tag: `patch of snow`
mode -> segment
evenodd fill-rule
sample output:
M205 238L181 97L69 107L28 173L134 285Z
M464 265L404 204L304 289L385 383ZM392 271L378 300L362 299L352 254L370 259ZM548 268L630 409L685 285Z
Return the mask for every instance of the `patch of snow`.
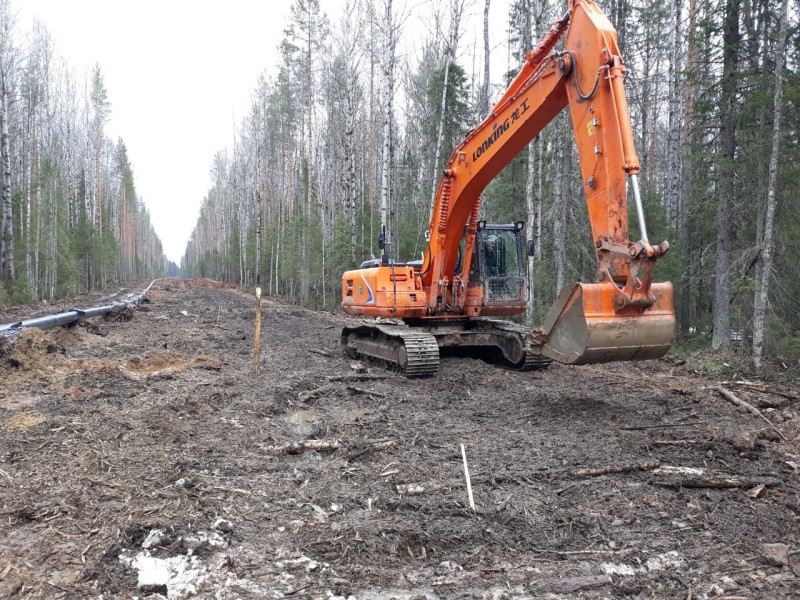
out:
M159 545L163 539L166 532L165 529L152 529L142 544L142 549L150 549L155 547Z
M127 566L138 571L137 584L138 588L143 590L166 589L168 600L182 600L196 594L199 587L207 577L207 569L201 565L196 557L178 556L167 558L157 558L144 551L133 557L120 556L120 561Z
M654 556L647 559L643 566L637 567L625 564L601 563L600 567L604 574L613 575L632 576L638 573L642 573L662 571L666 569L682 570L686 565L686 560L676 551L671 551L666 553Z
M294 559L287 559L276 562L276 566L280 568L301 566L305 568L306 572L310 572L315 571L320 568L320 563L306 556L302 556ZM325 563L321 563L321 573L329 569L329 564Z
M649 558L645 563L645 567L649 572L660 571L667 569L674 569L679 570L685 567L685 561L677 551L671 551L666 553Z
M197 534L184 536L183 539L186 543L192 553L196 548L207 545L213 547L227 547L227 541L218 532L210 532L200 531L196 533Z
M230 520L222 518L217 518L212 525L212 529L220 531L224 533L229 533L233 531L233 524Z
M638 572L640 569L625 564L601 563L600 568L604 574L613 575L631 576Z

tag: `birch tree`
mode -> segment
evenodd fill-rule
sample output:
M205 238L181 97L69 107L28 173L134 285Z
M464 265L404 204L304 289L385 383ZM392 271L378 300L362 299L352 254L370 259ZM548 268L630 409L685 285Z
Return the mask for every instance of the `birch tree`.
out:
M536 268L535 261L541 259L542 231L542 165L543 161L541 135L537 135L528 145L527 176L525 192L526 212L526 235L528 240L534 240L534 256L528 258L527 266L530 289L527 303L526 314L528 320L532 321L536 304ZM530 16L526 25L521 61L526 60L527 52L533 51L533 46L541 41L544 36L544 16L546 5L545 0L525 0Z
M464 0L451 0L450 10L451 14L450 25L444 52L444 70L442 92L435 150L431 191L430 209L433 210L439 180L440 164L440 159L444 128L447 111L447 95L451 65L454 60L459 39L459 28L464 7Z
M480 92L478 104L478 115L479 119L485 118L488 114L490 107L490 69L489 20L490 0L485 0L483 15L483 76L480 88Z
M783 73L788 15L788 0L782 0L781 7L778 40L775 53L775 82L772 139L769 167L769 176L766 197L766 209L763 239L760 244L761 252L761 262L760 277L756 282L754 306L753 344L753 364L757 372L761 372L764 340L764 322L768 304L770 280L772 276L775 216L777 203L777 178L781 131L783 95Z
M391 241L389 225L389 212L391 201L391 152L393 121L393 107L396 33L393 18L392 0L384 0L384 20L382 24L383 34L383 49L384 53L382 66L383 76L382 84L383 88L382 99L383 107L383 138L382 142L380 212L381 240L380 244L384 256L388 258Z
M2 187L0 193L0 239L0 277L10 292L15 276L14 234L13 219L11 154L9 128L9 115L11 99L11 88L15 65L16 51L12 45L12 35L14 24L8 0L0 0L0 162L2 166Z

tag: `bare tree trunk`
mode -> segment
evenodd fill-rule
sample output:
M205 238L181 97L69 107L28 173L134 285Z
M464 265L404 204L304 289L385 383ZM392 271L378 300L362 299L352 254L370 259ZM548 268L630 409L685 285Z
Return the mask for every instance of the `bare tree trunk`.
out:
M783 73L787 23L788 0L782 0L781 13L776 53L772 147L770 157L764 235L761 245L761 278L756 281L753 334L753 363L757 372L761 372L762 364L765 314L767 309L770 277L772 269L772 257L774 242L774 223L777 201L776 189L777 185L778 157L780 141L783 93Z
M669 104L667 150L666 194L667 216L670 228L675 229L679 226L679 209L681 202L681 171L680 141L681 129L681 104L680 100L681 74L681 61L683 37L681 25L682 0L671 0L671 13L672 23L670 40L672 55L669 65Z
M720 111L720 167L717 215L716 258L712 347L716 349L730 345L730 288L732 237L732 211L736 192L734 159L737 146L736 117L738 111L736 105L736 90L740 36L739 22L740 10L739 0L727 0L724 22L723 36L724 40L723 57L722 92Z
M354 140L356 128L356 121L355 108L352 96L352 89L347 93L346 104L346 123L344 141L345 165L346 172L344 177L346 196L345 200L349 217L350 235L351 267L356 267L357 228L357 205L356 182L355 153L355 145ZM356 85L355 76L351 85Z
M572 140L569 135L563 135L559 143L559 162L561 169L559 176L559 188L556 198L554 229L554 261L556 269L556 295L565 284L566 277L567 249L567 223L569 211L570 182L572 155L571 148ZM558 118L562 119L563 131L571 132L564 115Z
M540 242L542 201L541 193L541 163L542 158L540 137L538 134L528 145L527 175L525 192L527 215L526 234L527 240L534 240L537 253ZM527 30L523 57L532 50L534 36L537 41L542 39L543 35L542 29L544 5L543 1L536 1L530 9L533 13L533 31ZM526 317L530 322L534 316L536 287L535 284L535 262L540 256L535 255L527 259L529 291L526 309Z
M383 241L388 249L391 242L390 233L388 229L388 214L390 201L391 171L391 140L393 109L393 89L394 85L393 76L395 58L394 53L394 34L392 20L392 0L385 0L385 22L383 80L383 100L384 110L383 133L382 173L380 207L381 225L382 236L385 232Z
M433 209L438 185L440 178L439 168L442 140L443 142L444 124L447 108L447 94L449 79L449 73L452 61L455 55L458 41L458 33L463 7L463 0L452 0L452 11L449 35L444 54L445 59L443 85L440 107L439 119L432 173L432 182L430 208L431 213Z
M7 74L2 60L0 60L0 106L0 157L2 161L2 194L0 198L2 211L2 230L0 234L2 238L2 246L0 246L0 263L2 270L0 274L7 288L10 289L15 278L14 257L13 204L12 205L11 187L12 175L9 136L8 115L9 97L7 87Z
M483 80L478 103L479 119L487 118L490 108L490 58L489 35L489 18L490 0L486 0L484 8L484 20L483 24L484 50ZM484 207L487 195L484 189L481 193L479 204L479 214L483 216Z
M255 248L254 262L255 276L255 282L257 286L261 286L261 257L262 237L263 215L263 200L260 190L255 191L256 213Z
M480 119L488 115L489 109L490 63L489 30L489 18L490 0L485 0L483 26L484 48L484 61L483 80L480 93L479 112Z
M693 187L693 161L691 156L694 131L693 115L694 111L694 85L688 80L684 89L683 123L681 133L681 144L683 151L681 173L680 209L681 273L679 308L679 323L682 333L689 333L691 321L691 227L690 211L692 203ZM697 48L694 39L697 16L697 0L689 0L688 46L686 70L693 73L697 63Z

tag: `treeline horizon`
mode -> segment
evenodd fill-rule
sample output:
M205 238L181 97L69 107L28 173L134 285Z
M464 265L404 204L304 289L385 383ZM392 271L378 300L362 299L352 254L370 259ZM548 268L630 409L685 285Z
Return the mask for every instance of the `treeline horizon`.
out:
M104 288L112 282L150 278L178 271L178 266L168 261L152 225L148 211L136 191L134 175L123 139L111 140L104 129L112 110L101 67L97 63L90 73L78 74L69 65L68 58L60 55L46 26L36 19L28 32L20 30L11 0L0 0L0 201L0 305L64 298Z

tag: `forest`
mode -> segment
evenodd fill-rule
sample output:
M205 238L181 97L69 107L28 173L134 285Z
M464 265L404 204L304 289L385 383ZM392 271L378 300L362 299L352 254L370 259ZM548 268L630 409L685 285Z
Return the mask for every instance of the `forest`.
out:
M325 15L318 0L293 0L280 47L280 61L253 84L251 110L235 127L234 142L210 158L212 179L179 271L184 275L216 278L312 308L337 310L341 273L380 253L376 239L385 224L393 258L419 259L442 166L461 139L485 117L529 52L566 10L563 0L508 0L503 23L489 22L491 0L445 0L412 6L393 0L347 0L339 14ZM598 3L616 29L626 66L625 84L639 157L650 240L669 240L672 249L659 264L656 281L673 281L680 346L688 348L709 346L751 356L757 369L763 355L793 362L800 356L800 173L799 165L800 0L603 0ZM84 85L56 55L44 27L23 35L14 31L9 0L0 0L0 124L2 128L2 302L56 298L116 281L178 271L164 257L136 188L123 141L106 139L104 129L111 107L99 64ZM539 324L562 284L595 279L595 259L569 115L561 113L484 191L480 217L493 222L525 221L536 251L529 264L532 289L526 321Z
M177 266L168 264L146 208L137 194L132 169L123 139L111 140L104 131L112 109L100 64L83 77L71 68L67 57L60 56L48 30L41 22L35 21L30 31L19 31L15 9L8 0L0 0L0 171L2 175L0 205L0 305L73 297L84 292L102 289L110 283L177 273Z

